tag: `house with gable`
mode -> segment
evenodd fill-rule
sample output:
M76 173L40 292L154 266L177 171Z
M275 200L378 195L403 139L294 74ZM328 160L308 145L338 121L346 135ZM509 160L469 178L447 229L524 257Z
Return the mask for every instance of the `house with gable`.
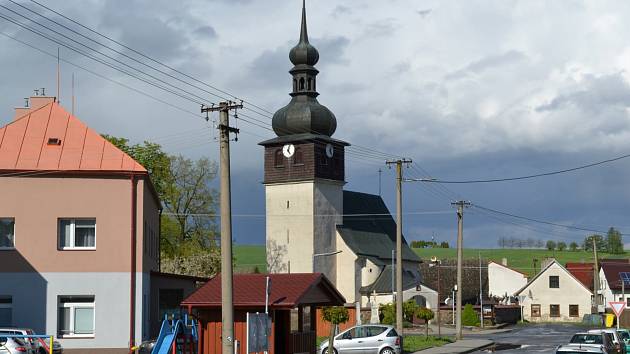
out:
M490 296L502 298L510 296L527 284L527 275L521 272L508 267L506 258L501 264L493 261L488 262L488 292Z
M523 287L514 293L523 299L520 304L523 308L523 319L532 322L580 322L584 314L590 314L593 295L592 291L589 289L558 262L554 258L546 266Z
M609 302L614 302L621 301L630 304L630 285L626 282L624 286L622 286L622 273L630 274L630 262L627 260L618 261L602 260L599 272L599 277L600 285L598 291L600 295L600 304L604 304L606 309L611 309Z
M17 108L14 120L0 129L0 314L0 326L32 327L37 333L56 335L67 353L107 353L128 353L131 346L155 335L156 324L160 321L160 307L171 306L177 308L182 299L194 290L194 284L205 279L159 274L159 223L161 204L146 169L62 107L54 97L37 96L30 99L30 107Z

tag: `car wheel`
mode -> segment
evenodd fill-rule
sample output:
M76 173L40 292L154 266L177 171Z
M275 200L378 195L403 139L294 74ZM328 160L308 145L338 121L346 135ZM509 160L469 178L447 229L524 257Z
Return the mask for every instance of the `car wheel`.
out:
M46 350L45 349L40 347L39 350L39 354L48 354Z
M380 354L395 354L394 350L392 348L386 347L387 348L383 348L380 352Z
M323 349L321 354L328 354L328 348L324 348L326 349ZM338 354L336 349L334 347L333 350L334 354Z

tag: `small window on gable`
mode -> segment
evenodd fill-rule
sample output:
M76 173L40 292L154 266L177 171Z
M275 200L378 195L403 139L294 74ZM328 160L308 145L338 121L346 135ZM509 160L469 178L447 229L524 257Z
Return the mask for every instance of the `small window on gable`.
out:
M303 158L303 154L302 149L298 147L297 149L296 147L294 154L293 163L297 165L304 164Z
M549 276L549 288L559 288L559 276Z
M284 165L284 160L283 156L282 151L283 150L279 149L275 151L274 156L274 165L276 168L283 167Z

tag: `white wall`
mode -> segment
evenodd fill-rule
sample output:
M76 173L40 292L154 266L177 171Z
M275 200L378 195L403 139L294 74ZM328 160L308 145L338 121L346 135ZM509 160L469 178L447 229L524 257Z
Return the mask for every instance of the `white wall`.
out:
M506 294L510 296L527 284L527 277L523 274L491 261L488 265L488 281L489 295L494 296L502 297Z
M606 308L610 309L611 307L608 302L615 301L624 301L624 295L621 290L614 290L610 289L609 285L609 281L606 277L602 267L600 269L599 275L600 283L600 288L599 293L604 295L603 300ZM624 289L625 293L626 303L630 297L630 289Z
M516 295L525 295L526 297L522 305L524 306L523 311L525 319L532 322L578 322L582 320L582 315L591 313L591 292L582 285L579 281L574 278L562 267L555 262L527 286L522 292ZM560 317L550 317L550 304L556 304L560 305ZM531 304L539 304L541 307L541 317L531 317ZM559 288L549 288L549 276L559 276ZM579 313L577 317L569 317L569 305L579 305Z

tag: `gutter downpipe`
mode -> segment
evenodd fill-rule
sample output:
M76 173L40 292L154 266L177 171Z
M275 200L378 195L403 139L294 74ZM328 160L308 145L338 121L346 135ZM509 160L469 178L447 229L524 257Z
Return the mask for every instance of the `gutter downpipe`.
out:
M130 275L130 298L129 347L129 353L131 354L135 351L132 349L135 345L135 321L136 309L135 305L136 285L136 246L137 200L137 183L135 174L131 174L130 178L131 184L131 227L130 256L131 260Z

